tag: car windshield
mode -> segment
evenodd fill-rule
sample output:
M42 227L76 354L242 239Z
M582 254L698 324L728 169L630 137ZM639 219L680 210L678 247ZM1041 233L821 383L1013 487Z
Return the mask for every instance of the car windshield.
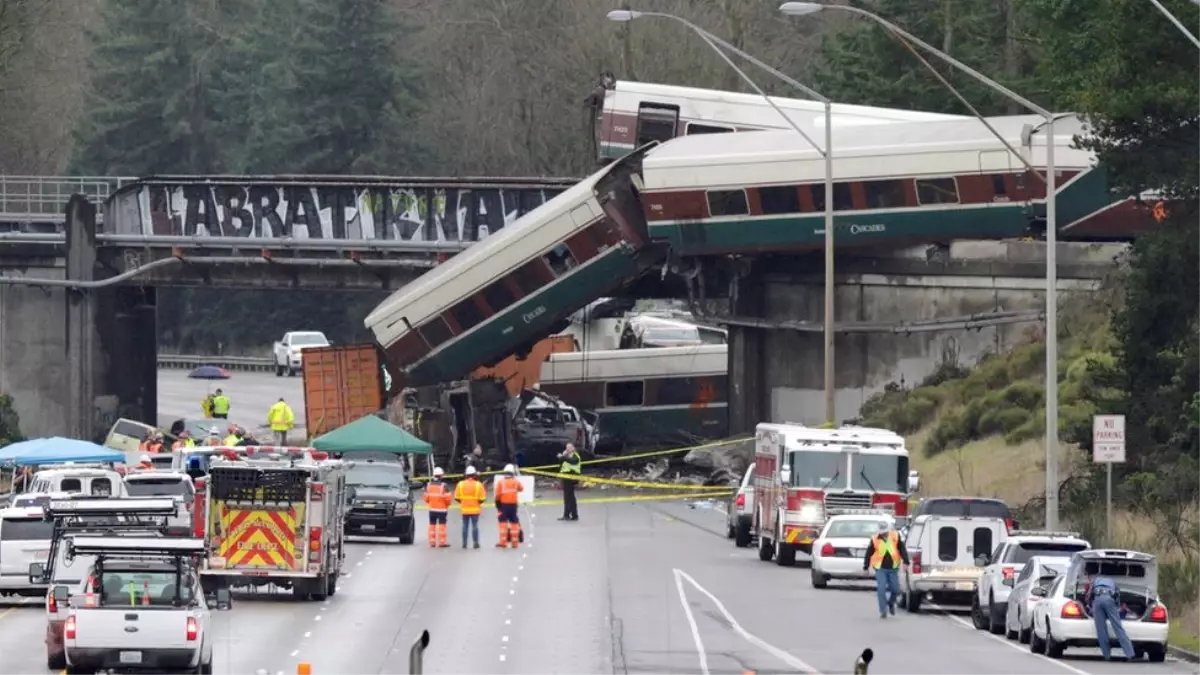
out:
M861 520L837 520L831 523L825 537L830 538L844 537L851 538L868 538L880 532L880 520L863 519Z
M324 335L317 333L301 333L292 335L291 342L291 346L323 346L329 344Z
M909 473L909 460L908 456L859 453L854 455L851 474L851 488L858 490L868 490L890 492L906 492Z
M131 497L167 496L184 496L188 493L186 480L176 477L169 478L143 478L127 481L126 486L128 492Z
M404 469L401 465L369 464L354 466L347 472L346 484L361 487L367 487L391 489L395 489L403 491L407 489L407 481Z
M791 486L806 488L840 487L844 485L845 469L845 454L839 451L796 451L789 453L791 473Z
M1049 541L1047 542L1022 542L1010 547L1005 556L1003 562L1015 564L1025 564L1034 556L1061 558L1067 559L1076 552L1088 549L1088 545L1080 542L1061 542Z

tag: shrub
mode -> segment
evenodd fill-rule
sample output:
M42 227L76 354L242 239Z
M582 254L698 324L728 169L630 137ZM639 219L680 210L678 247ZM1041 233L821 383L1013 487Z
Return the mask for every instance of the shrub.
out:
M14 407L13 398L9 395L0 393L0 446L23 440L19 427L19 417Z

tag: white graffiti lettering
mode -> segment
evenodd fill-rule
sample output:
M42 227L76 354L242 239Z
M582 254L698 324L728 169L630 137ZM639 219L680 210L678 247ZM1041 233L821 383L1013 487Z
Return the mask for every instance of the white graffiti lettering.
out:
M149 181L136 189L117 194L109 205L114 231L121 234L311 239L386 240L425 242L476 241L488 233L495 233L563 191L552 184L510 187L474 186L465 183L461 188L407 186L395 184L365 185L306 184L272 185L235 183L183 185Z

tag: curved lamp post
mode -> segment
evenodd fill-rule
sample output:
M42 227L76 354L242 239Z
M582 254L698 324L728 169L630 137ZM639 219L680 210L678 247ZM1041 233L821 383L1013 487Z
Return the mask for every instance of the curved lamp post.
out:
M869 18L894 34L916 45L979 82L1041 116L1045 119L1046 137L1046 250L1046 383L1045 406L1046 428L1046 505L1045 526L1049 531L1058 529L1058 451L1057 330L1057 250L1056 187L1054 115L1050 112L923 41L902 28L871 12L847 5L826 5L810 2L784 2L778 9L788 16L801 16L828 10L848 12Z
M824 287L824 373L825 419L827 424L835 424L836 391L834 376L834 221L832 151L832 102L819 92L789 77L690 21L673 14L630 10L613 10L606 15L609 20L617 22L628 22L641 17L665 18L682 24L698 35L757 93L803 138L824 158L825 168L824 190L825 194L824 214L825 218L824 241L825 254ZM825 147L820 147L785 113L778 107L767 93L731 60L722 48L731 51L782 79L823 104L825 116Z

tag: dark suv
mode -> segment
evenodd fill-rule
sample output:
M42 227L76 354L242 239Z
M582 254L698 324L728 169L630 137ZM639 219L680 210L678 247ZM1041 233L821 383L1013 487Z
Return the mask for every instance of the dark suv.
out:
M958 517L986 517L1003 519L1010 531L1018 529L1018 524L1014 519L1011 508L1002 500L994 498L968 497L933 497L922 499L909 518L914 519L922 515L932 515Z
M345 523L346 535L397 537L400 544L413 544L415 535L414 508L414 489L419 486L409 482L405 466L398 461L367 459L347 461L347 498L349 502Z

